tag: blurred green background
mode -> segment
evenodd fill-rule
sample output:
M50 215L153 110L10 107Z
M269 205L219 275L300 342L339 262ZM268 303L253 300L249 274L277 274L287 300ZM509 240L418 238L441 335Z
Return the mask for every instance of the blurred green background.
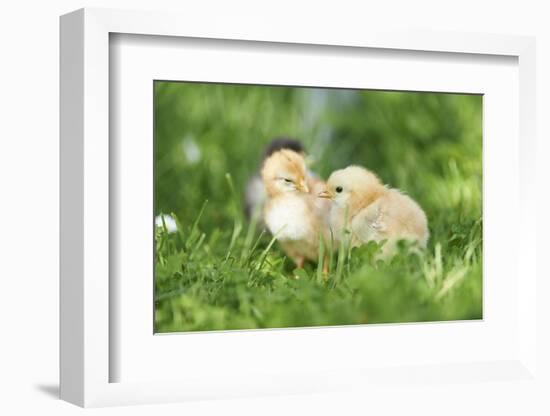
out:
M171 232L165 224L156 228L156 331L171 331L301 326L482 318L482 96L460 94L374 91L189 83L156 81L155 86L155 215L168 214L177 219L178 232ZM405 250L389 263L374 261L374 245L355 250L343 274L326 282L318 278L315 264L296 272L276 244L269 246L270 236L261 234L242 217L242 201L246 180L258 171L265 146L277 135L299 138L313 159L311 169L325 178L334 170L353 164L362 165L377 173L386 184L404 191L418 201L428 216L431 236L428 248L423 255L412 255ZM200 220L196 221L206 200Z

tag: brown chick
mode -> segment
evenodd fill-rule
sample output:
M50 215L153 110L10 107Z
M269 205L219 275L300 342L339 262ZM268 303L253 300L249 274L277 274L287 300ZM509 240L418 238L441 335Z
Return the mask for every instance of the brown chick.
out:
M297 267L303 267L304 260L317 260L320 234L324 239L327 229L323 220L323 212L318 204L316 195L311 194L308 184L307 172L304 157L292 150L284 149L274 153L264 161L261 174L267 195L267 200L264 210L264 221L271 233L275 236L288 256L296 263Z
M352 246L358 246L373 240L378 241L387 240L382 249L382 257L387 257L393 253L395 245L398 240L404 239L417 241L420 247L425 247L429 237L429 233L426 215L419 205L411 198L398 190L385 187L376 175L364 168L357 166L351 166L344 169L333 172L327 182L327 189L318 195L322 198L328 198L332 200L329 223L336 241L342 241L346 227L346 222L350 225Z

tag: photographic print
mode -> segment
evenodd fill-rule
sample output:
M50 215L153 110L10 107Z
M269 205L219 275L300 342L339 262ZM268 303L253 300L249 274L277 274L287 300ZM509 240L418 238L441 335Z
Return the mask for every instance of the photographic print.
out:
M154 81L154 160L155 298L155 333L329 326L482 319L482 95L467 94L159 81Z

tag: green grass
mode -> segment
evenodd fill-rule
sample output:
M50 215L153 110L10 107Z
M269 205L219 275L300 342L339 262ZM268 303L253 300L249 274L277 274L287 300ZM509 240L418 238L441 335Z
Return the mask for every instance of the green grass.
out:
M330 90L158 82L155 86L156 184L156 214L172 214L177 220L177 232L170 234L164 225L156 229L155 330L162 332L472 319L482 318L482 240L481 97L472 95ZM378 244L334 252L328 246L321 249L332 254L330 271L326 280L317 264L311 263L297 271L270 235L243 218L241 202L244 183L258 168L263 147L277 134L299 137L316 160L312 168L325 177L333 170L354 163L373 169L384 182L404 190L421 204L427 213L431 236L426 252L416 253L404 246L390 262L377 261Z

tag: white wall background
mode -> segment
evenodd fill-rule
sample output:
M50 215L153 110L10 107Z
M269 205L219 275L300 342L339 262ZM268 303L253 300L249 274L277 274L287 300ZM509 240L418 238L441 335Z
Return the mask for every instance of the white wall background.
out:
M550 113L550 14L546 9L547 1L464 0L456 1L402 0L304 2L292 1L248 2L235 0L230 2L147 0L76 1L62 0L11 0L0 7L0 84L0 188L2 198L0 202L0 330L0 414L11 415L40 413L61 415L81 413L81 409L57 400L58 366L58 175L58 16L81 7L109 7L138 9L175 10L202 15L215 13L230 16L237 14L279 21L282 31L288 20L301 22L306 32L309 22L325 22L327 30L338 30L339 25L367 26L375 22L400 27L417 27L449 30L536 35L538 44L538 184L540 190L539 272L550 279L549 267L541 261L543 238L550 230L547 215L549 208L548 166L550 130L546 121ZM185 404L92 410L95 414L108 415L139 414L282 414L445 414L550 414L548 400L538 401L544 392L500 383L483 393L469 385L436 386L437 394L420 387L372 397L367 390L362 398L342 393L327 395L189 403ZM544 293L550 294L550 284L545 281L539 287L541 312L546 314L539 331L544 340L543 348L550 352L548 308ZM541 358L548 369L547 351Z

